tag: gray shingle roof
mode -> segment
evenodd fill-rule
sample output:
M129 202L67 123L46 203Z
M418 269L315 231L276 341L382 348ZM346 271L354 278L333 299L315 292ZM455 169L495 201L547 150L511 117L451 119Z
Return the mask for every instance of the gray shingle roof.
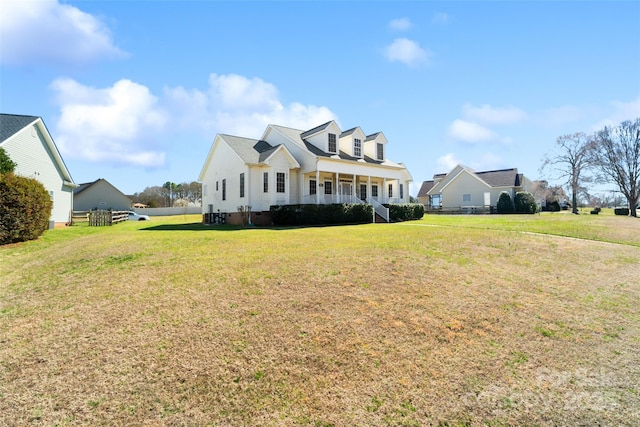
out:
M3 142L21 130L25 127L33 122L40 117L34 116L21 115L5 114L0 114L0 142Z
M510 169L496 170L492 171L476 172L476 175L485 182L492 187L506 187L519 186L521 181L521 177L516 167Z
M261 162L268 158L271 153L276 150L278 146L272 146L266 141L247 138L228 135L221 135L224 141L247 163L251 163L256 164Z
M303 139L309 136L319 132L327 128L333 121L330 121L311 129L304 132L299 136Z
M376 137L382 132L377 132L367 136L366 135L365 142L368 141L376 139Z
M99 178L98 180L91 182L79 184L78 187L73 190L74 195L78 194L90 187L99 181Z
M342 137L350 135L354 133L357 129L357 127L353 127L353 128L346 130L341 133L339 137L342 138Z
M426 197L428 192L434 185L435 184L433 180L429 180L431 181L424 181L418 193L417 197Z

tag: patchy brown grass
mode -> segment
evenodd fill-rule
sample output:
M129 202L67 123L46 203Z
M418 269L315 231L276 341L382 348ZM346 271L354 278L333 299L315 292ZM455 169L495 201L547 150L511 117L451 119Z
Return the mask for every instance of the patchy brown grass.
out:
M407 226L403 224L291 229L215 229L195 226L146 229L150 224L126 224L99 231L53 230L39 241L0 249L0 425L250 425L254 426L521 425L636 425L640 419L640 322L639 297L640 249L636 246L518 233L497 229ZM638 235L640 222L629 218L634 234Z

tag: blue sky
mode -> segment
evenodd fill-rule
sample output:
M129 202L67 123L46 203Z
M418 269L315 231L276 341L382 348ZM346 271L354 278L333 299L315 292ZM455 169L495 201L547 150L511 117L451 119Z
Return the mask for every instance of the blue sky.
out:
M382 131L389 141L386 153L391 160L405 163L414 179L410 194L416 196L420 183L461 163L479 171L515 167L532 179L551 178L538 172L544 155L553 150L557 136L577 132L591 132L640 115L640 1L436 2L321 2L113 1L3 0L0 4L0 112L42 116L77 184L104 178L129 195L168 181L185 182L196 180L216 133L258 138L269 122L306 130L334 118L344 130L359 125L366 134Z

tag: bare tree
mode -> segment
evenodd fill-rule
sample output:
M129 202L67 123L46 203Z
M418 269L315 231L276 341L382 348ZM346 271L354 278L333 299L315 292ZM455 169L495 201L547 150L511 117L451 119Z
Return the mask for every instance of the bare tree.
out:
M593 153L593 158L599 173L598 179L602 181L615 183L619 191L626 197L629 207L631 216L637 217L637 207L640 196L640 117L632 121L624 121L617 127L607 127L596 133Z
M556 143L556 150L552 153L546 155L540 168L540 171L551 169L558 174L553 179L563 180L568 186L572 193L572 213L578 214L578 194L585 191L583 184L591 181L591 177L585 175L587 171L592 164L593 160L590 153L593 142L591 137L583 133L576 133L558 137Z

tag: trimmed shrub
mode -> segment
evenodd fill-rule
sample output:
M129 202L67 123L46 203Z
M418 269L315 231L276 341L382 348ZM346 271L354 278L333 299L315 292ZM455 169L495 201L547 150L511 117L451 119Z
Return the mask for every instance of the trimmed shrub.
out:
M421 219L424 215L424 205L420 203L406 203L404 204L392 204L388 206L389 210L389 216L391 222L398 222L412 220L416 220Z
M630 212L631 211L627 208L615 208L614 211L614 213L615 215L628 216Z
M543 210L551 212L558 212L562 209L558 200L554 200L553 202L548 202L546 206Z
M0 174L0 244L12 243L37 239L47 229L52 209L52 202L49 194L41 183L31 178L22 177L10 174Z
M371 223L373 216L373 206L366 204L335 204L325 205L306 204L302 205L276 205L270 207L271 217L273 224L281 226L288 225L313 225L336 224L350 224Z
M595 207L594 209L590 211L590 214L596 214L594 215L600 214L598 213L602 210L601 209L600 207Z
M515 209L515 213L522 214L534 214L537 212L538 208L533 195L528 192L525 191L521 192L517 192L515 196L514 205Z
M511 197L509 193L503 190L500 194L497 204L497 212L500 214L508 214L514 212L514 206Z

